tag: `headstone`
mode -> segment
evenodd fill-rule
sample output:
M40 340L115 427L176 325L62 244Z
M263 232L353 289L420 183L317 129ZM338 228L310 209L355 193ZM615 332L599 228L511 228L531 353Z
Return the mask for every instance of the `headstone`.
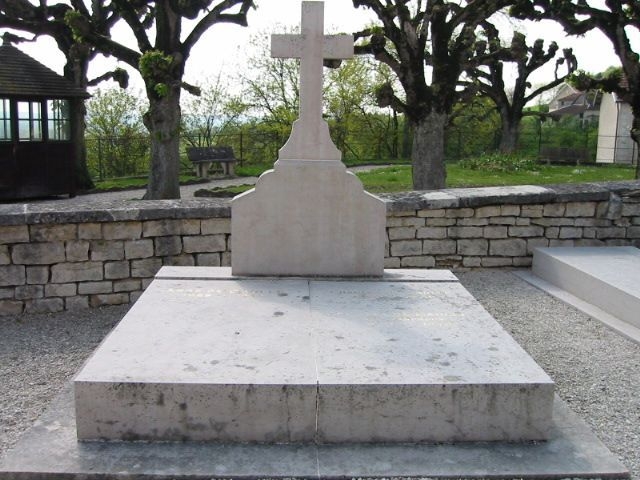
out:
M300 117L294 123L290 138L282 148L274 168L261 176L254 189L232 199L232 270L235 275L264 275L379 276L383 275L386 211L383 201L363 191L361 182L341 163L341 154L331 140L327 123L322 118L322 72L324 59L345 59L353 56L353 37L349 35L325 36L323 32L323 2L302 2L302 27L300 35L273 35L272 40L272 56L282 58L300 58Z

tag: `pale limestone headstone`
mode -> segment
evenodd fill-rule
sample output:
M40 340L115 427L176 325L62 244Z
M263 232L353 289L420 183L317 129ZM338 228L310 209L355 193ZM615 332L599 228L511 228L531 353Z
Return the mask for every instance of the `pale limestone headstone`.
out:
M301 66L299 119L294 122L290 138L282 148L274 168L261 176L254 189L234 198L232 202L232 270L234 275L312 275L335 276L379 276L383 274L386 211L384 202L363 190L361 182L341 163L341 154L331 140L327 123L322 118L322 95L323 59L349 59L353 54L353 37L349 35L325 36L323 32L323 2L302 2L302 26L300 35L272 35L272 56L282 58L300 58Z

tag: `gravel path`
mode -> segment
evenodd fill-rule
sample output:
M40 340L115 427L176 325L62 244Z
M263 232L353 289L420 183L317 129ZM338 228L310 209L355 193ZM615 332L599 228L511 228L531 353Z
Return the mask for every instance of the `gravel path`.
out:
M460 280L484 306L521 344L556 381L558 393L591 427L598 436L632 472L632 478L640 479L640 346L615 334L583 314L536 289L508 271L485 271L458 273ZM0 317L0 456L15 444L20 434L38 417L104 336L126 312L127 307L118 306L73 313Z

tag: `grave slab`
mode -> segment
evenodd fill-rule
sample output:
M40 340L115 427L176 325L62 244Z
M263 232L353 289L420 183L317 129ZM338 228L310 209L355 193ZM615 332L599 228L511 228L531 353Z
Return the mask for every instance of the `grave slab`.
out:
M640 260L640 250L634 247L551 247L534 249L532 269L533 274L591 304L636 328L640 328Z
M186 440L260 442L389 442L531 440L546 439L551 423L553 382L460 284L452 280L450 272L406 273L391 272L378 280L241 278L229 280L228 269L207 268L210 278L203 278L196 268L164 269L77 375L75 385L78 438L86 440Z
M553 422L548 441L531 443L491 442L448 444L346 444L325 445L303 444L294 445L234 444L219 444L196 442L77 442L71 386L51 403L47 410L0 461L0 480L102 480L106 478L114 480L203 480L236 478L255 479L294 478L340 479L349 478L468 478L487 479L596 478L629 479L629 472L576 415L557 396L554 401Z

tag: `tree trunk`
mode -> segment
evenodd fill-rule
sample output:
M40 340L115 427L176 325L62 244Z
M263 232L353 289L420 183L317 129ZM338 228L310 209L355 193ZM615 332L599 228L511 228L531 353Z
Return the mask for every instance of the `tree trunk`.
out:
M448 114L432 112L421 120L413 123L413 147L412 151L413 181L414 190L424 190L443 189L446 184L446 172L444 154L444 147L445 129L448 119Z
M75 176L75 185L77 189L83 190L87 190L91 189L95 186L88 170L87 161L87 153L85 136L86 130L86 110L84 98L74 98L70 104L70 110L72 126L71 135L71 140L74 146ZM81 49L77 48L70 51L67 55L67 63L64 69L65 76L73 81L75 85L86 90L88 82L87 75L89 61L86 54L82 55L77 52Z
M506 122L503 118L499 149L501 153L508 154L516 153L519 136L519 120L516 122L510 120Z
M151 138L151 162L149 178L145 199L151 200L162 199L180 199L179 177L180 163L179 149L180 139L179 132L181 111L179 102L180 98L180 88L171 87L165 96L159 97L155 95L149 95L150 109L145 115L145 125L150 132Z
M634 111L632 126L631 131L631 136L636 145L636 150L638 153L636 157L636 163L635 178L640 180L640 115Z

